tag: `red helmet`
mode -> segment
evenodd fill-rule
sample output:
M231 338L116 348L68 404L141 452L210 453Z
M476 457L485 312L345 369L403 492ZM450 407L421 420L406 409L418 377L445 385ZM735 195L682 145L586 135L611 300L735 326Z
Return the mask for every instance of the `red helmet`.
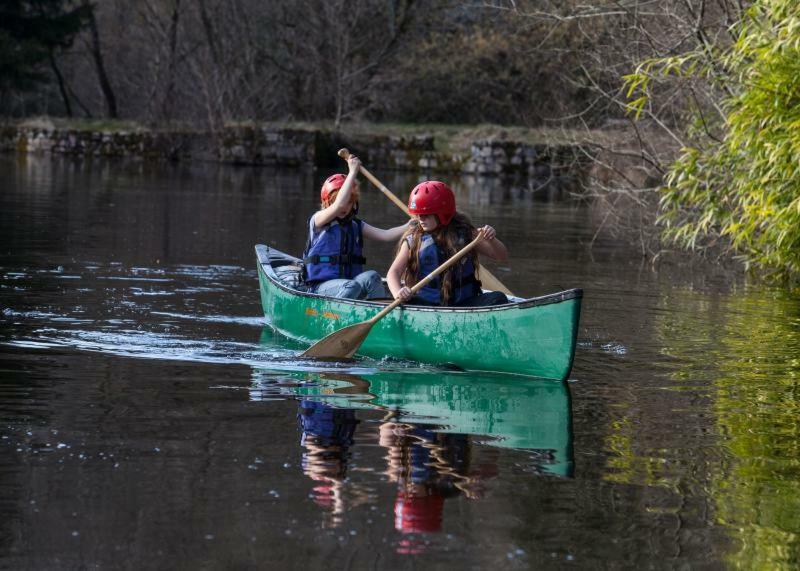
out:
M451 189L444 183L437 181L425 181L420 183L413 189L409 198L409 213L417 215L425 215L436 214L440 224L444 226L448 224L456 213L455 198Z
M346 179L346 176L342 174L334 174L327 178L323 184L320 192L321 202L325 208L334 202L336 193L341 189ZM355 201L358 201L359 197L358 181L354 181L351 195Z
M328 177L323 184L321 188L320 195L322 203L328 205L333 199L333 195L341 189L346 179L345 175L337 173Z

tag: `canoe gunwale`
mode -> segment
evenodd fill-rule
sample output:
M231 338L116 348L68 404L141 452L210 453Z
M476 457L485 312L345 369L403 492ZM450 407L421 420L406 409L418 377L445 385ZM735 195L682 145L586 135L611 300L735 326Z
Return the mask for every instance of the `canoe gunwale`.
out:
M583 289L575 288L541 296L524 299L520 301L502 305L477 307L455 307L427 306L404 304L401 309L407 311L436 312L440 313L483 312L500 312L515 309L524 309L583 298ZM348 305L370 307L378 309L384 306L391 301L381 302L331 297L310 292L305 292L294 289L284 284L278 280L268 254L271 250L273 257L281 257L289 263L301 263L301 260L270 247L259 243L255 248L259 266L271 285L295 296L319 300L325 300Z

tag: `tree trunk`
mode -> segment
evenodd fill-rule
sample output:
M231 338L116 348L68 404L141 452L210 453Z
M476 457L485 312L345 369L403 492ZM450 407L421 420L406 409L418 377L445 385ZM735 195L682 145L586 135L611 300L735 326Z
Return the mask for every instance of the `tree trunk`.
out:
M92 55L101 88L106 102L107 114L109 118L118 119L117 102L104 65L98 30L94 12L94 8L91 9L89 19L89 27L92 39L91 46ZM84 4L88 5L88 1Z
M55 57L54 50L52 46L48 53L50 65L57 79L59 89L64 105L67 117L73 117L73 114L69 96L68 94L63 76L58 66Z
M169 36L169 50L167 74L167 82L162 101L160 114L163 119L168 120L172 119L172 101L175 84L175 80L177 53L177 41L180 13L180 0L175 0L170 21Z

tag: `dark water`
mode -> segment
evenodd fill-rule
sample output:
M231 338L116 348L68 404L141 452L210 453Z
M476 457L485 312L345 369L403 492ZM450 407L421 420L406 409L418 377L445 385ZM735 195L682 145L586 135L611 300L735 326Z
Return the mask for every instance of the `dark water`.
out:
M297 254L305 242L304 229L322 173L194 165L82 162L2 156L0 171L0 569L89 568L482 568L499 564L512 568L797 568L800 557L800 294L745 283L709 265L649 267L625 244L602 238L590 247L598 214L584 204L538 196L523 188L465 180L456 183L459 205L477 221L495 225L512 253L508 266L491 268L516 293L530 296L576 286L586 290L575 366L568 384L450 371L414 363L367 360L334 366L297 361L299 347L272 334L260 311L253 246L260 241ZM379 227L402 222L398 212L379 193L364 191L362 214ZM392 248L371 245L368 252L373 267L386 269ZM409 189L414 180L378 172L391 189Z

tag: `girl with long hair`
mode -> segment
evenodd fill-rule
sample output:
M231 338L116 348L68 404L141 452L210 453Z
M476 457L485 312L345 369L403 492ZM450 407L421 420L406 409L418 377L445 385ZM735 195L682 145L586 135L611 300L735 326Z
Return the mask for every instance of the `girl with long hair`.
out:
M414 215L418 223L406 230L399 245L396 257L387 274L387 283L394 298L421 305L464 306L485 306L509 303L508 298L501 292L483 292L476 273L479 253L500 261L507 259L507 250L504 244L496 238L496 231L491 226L475 227L466 215L456 211L455 198L451 189L444 183L437 181L426 181L419 184L412 190L409 200L409 212ZM458 262L424 287L414 297L409 289L477 236L480 230L486 238Z

